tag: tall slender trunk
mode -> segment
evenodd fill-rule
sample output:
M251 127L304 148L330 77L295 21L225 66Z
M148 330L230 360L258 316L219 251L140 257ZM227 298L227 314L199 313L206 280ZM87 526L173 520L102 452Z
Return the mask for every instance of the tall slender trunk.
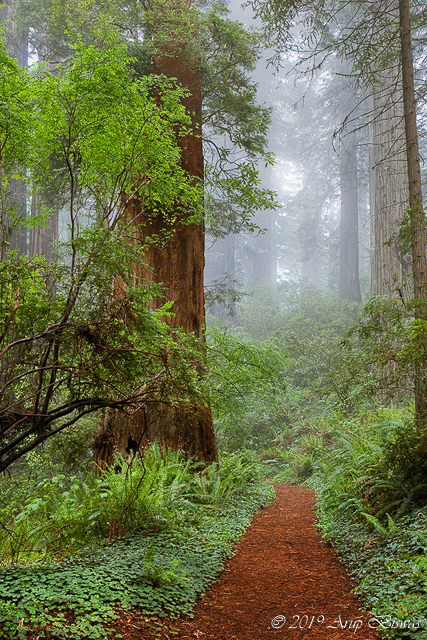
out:
M213 299L209 306L210 313L226 322L227 317L235 314L236 308L236 304L230 291L230 295L223 289L219 288L223 286L232 290L235 277L235 268L236 236L231 233L224 238L218 238L214 241L208 238L207 245L210 249L207 254L205 270L205 275L206 287L213 292ZM216 294L220 292L224 295L222 299L217 299Z
M420 320L427 321L427 270L426 247L426 231L422 197L422 189L416 116L416 107L413 72L413 62L409 0L399 0L400 38L401 42L402 72L406 143L406 149L409 187L409 211L412 253L412 268L415 304L415 317ZM423 430L427 430L427 364L423 363L418 365L416 373L415 388L415 415L418 426Z
M253 284L261 284L267 282L273 284L277 283L277 271L274 230L274 210L265 210L259 211L255 214L255 222L264 232L256 236L253 240L254 247L252 271L252 280ZM271 188L271 176L272 168L269 164L266 168L263 162L259 162L258 167L259 177L264 188Z
M351 133L345 138L348 142L346 148L342 150L340 158L340 180L341 202L340 235L340 299L361 303L361 296L359 274L359 259L358 206L357 171L357 151L355 134Z

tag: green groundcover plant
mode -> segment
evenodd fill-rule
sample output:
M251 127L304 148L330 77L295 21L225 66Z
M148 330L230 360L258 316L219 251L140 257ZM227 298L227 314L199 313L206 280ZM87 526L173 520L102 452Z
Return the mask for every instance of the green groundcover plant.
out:
M219 466L213 464L204 469L175 452L163 453L155 443L142 462L120 460L122 472L107 471L99 477L88 475L85 480L60 474L42 482L27 495L24 508L19 508L13 493L4 492L1 505L2 525L1 547L3 567L0 571L0 638L50 638L85 639L110 637L112 624L120 609L135 607L143 614L176 616L182 613L191 614L194 602L214 579L226 559L232 555L232 547L248 526L254 513L272 500L273 489L259 482L263 469L253 458L239 454L222 455ZM25 489L21 487L20 500L24 498Z
M356 590L373 616L377 616L379 627L388 638L409 638L413 640L425 640L427 636L427 603L426 599L427 583L427 508L413 510L406 516L395 521L389 516L387 525L372 521L373 527L369 522L354 521L354 514L350 511L326 515L320 511L320 527L333 543L341 558L359 585Z

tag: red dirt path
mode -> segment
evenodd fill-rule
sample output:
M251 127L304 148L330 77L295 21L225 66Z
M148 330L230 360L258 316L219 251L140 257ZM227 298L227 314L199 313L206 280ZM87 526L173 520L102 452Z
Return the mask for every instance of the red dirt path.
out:
M353 638L360 640L377 640L380 636L369 627L370 616L362 613L358 599L350 592L355 585L347 575L332 548L323 541L314 525L315 515L312 508L315 502L313 491L297 486L276 485L277 502L256 514L251 526L237 546L235 555L230 559L214 585L196 605L193 619L185 617L165 623L159 637L168 639L231 640L251 640L309 638L315 640L337 640ZM153 638L153 629L148 626L148 622L135 614L125 612L115 628L127 640L147 640Z

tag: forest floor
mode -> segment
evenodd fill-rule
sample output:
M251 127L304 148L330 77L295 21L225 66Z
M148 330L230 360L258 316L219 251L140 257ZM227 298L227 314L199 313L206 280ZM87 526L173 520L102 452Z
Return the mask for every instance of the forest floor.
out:
M262 640L274 637L283 640L308 637L314 640L334 640L352 638L359 640L377 640L381 636L371 628L375 623L369 614L364 613L356 596L351 592L355 585L345 572L334 551L321 537L315 526L314 495L312 491L298 486L275 485L277 499L272 506L262 509L255 517L252 524L236 547L236 553L226 564L222 572L212 587L196 605L193 618L184 617L174 620L144 618L135 612L125 611L114 627L124 640L181 639L216 640Z

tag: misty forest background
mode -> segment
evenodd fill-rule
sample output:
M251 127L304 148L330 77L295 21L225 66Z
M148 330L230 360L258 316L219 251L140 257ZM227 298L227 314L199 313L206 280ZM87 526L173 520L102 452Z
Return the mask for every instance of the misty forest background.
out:
M426 8L423 2L384 0L301 2L199 3L171 0L153 2L10 0L1 7L3 35L0 64L0 638L79 638L122 637L113 627L118 615L135 607L159 631L157 616L187 614L215 577L256 511L275 497L266 475L284 483L303 483L316 491L318 524L354 576L366 607L375 615L422 622L415 628L384 629L385 637L427 639L427 309L426 233L422 198L426 188Z

